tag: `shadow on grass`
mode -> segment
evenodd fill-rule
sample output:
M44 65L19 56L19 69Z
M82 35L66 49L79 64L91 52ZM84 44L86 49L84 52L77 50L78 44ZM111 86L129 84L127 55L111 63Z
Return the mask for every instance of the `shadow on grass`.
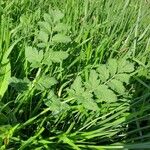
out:
M126 143L138 143L149 142L150 136L150 80L143 76L139 76L141 77L134 77L131 82L131 84L134 83L133 86L133 88L135 91L132 98L131 103L130 110L130 114L128 118L127 117L128 127L128 131ZM150 150L150 146L149 144L149 148Z

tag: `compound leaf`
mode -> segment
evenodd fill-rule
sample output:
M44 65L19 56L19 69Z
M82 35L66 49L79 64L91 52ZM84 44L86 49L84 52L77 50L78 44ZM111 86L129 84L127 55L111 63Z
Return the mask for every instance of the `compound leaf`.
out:
M52 61L58 63L62 62L62 61L68 57L68 53L64 51L53 51L49 54L52 56L50 56Z
M31 63L32 63L32 67L39 67L41 60L42 62L43 56L43 51L41 50L42 51L37 51L37 49L36 48L32 48L30 45L30 47L26 47L25 50L25 55L27 60Z
M47 22L43 21L38 23L40 27L41 31L42 31L48 34L48 35L51 34L51 25Z
M51 15L47 13L44 13L44 21L50 24L51 25L52 25L52 21L53 23Z
M54 21L54 23L61 20L64 16L64 14L59 10L53 10L52 13Z
M36 89L41 90L42 91L46 89L50 89L53 85L57 84L57 80L53 77L51 77L48 75L44 75L40 77L37 81L35 85Z
M134 71L134 65L128 61L123 59L121 60L119 60L118 63L118 72L121 73L130 73Z
M45 43L49 42L48 41L48 34L42 31L40 31L37 38L41 41Z
M99 74L99 76L102 82L105 82L109 77L109 71L106 66L105 64L101 64L97 69L97 70Z
M115 59L110 58L108 61L107 66L112 77L113 76L115 75L117 71L117 65L118 67L117 62L117 60Z
M57 34L53 36L52 41L58 43L67 43L71 41L70 37L62 34Z
M92 91L96 90L100 83L100 80L98 78L98 74L95 70L91 70L90 73L89 79L85 84L86 88L91 91Z
M53 30L58 32L65 31L66 31L70 28L68 26L62 23L58 23L58 25L57 23Z
M95 94L98 99L99 102L104 102L109 103L118 101L117 100L117 96L116 95L112 90L108 89L109 88L105 85L100 85L97 90L94 91Z
M127 85L129 83L130 75L128 74L123 73L121 74L117 74L115 77L115 79L120 80L118 81L125 82Z
M93 101L95 100L91 97L93 96L90 92L86 91L82 93L82 95L83 99L80 100L84 107L89 110L93 110L94 111L99 110L99 108L96 102Z
M11 77L10 81L10 85L14 88L15 88L15 90L19 91L17 92L22 92L28 90L30 82L31 81L26 78L22 79L19 79L15 77Z
M62 103L59 98L55 95L53 91L50 91L48 95L47 99L44 99L44 102L46 106L48 106L53 113L56 114L63 110L65 110L69 107L68 106L66 103Z
M122 82L118 80L114 79L112 80L108 83L108 84L111 89L119 93L119 94L123 94L125 91L125 87L124 87Z
M82 80L80 76L77 76L72 85L71 84L71 89L75 91L76 94L79 94L85 91L84 90L82 83Z

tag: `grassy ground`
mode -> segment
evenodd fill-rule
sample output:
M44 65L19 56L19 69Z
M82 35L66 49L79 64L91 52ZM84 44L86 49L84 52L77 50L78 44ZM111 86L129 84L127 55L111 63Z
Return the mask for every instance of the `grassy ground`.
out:
M78 150L83 149L96 149L100 150L115 149L150 149L150 144L149 140L150 136L150 105L149 101L150 93L150 62L149 58L150 54L150 2L142 0L107 0L65 0L61 1L57 0L1 0L0 3L0 100L0 145L1 149L15 150L32 149L40 150L45 149L59 150L74 149Z

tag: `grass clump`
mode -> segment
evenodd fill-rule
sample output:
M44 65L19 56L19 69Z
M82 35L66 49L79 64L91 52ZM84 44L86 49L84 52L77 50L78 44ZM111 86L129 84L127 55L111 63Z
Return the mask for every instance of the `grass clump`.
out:
M55 0L41 0L37 1L23 0L0 1L0 67L0 145L1 149L17 149L21 150L26 149L74 149L78 150L83 149L150 149L150 144L149 139L150 135L149 130L150 126L149 117L150 114L149 109L149 73L150 27L149 23L150 17L149 1L123 0L110 1L100 0L65 0L61 1Z

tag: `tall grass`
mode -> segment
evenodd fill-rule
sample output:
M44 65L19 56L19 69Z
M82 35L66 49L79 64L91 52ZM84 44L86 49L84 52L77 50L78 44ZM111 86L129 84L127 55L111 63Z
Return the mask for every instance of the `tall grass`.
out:
M149 117L150 113L149 98L150 95L149 90L149 73L150 27L149 23L150 17L150 2L142 0L117 0L113 1L99 0L65 0L61 1L57 0L1 0L0 3L0 97L0 145L1 149L65 149L149 149L150 127ZM126 82L130 72L130 79L127 84L123 83L112 90L111 86L107 89L103 89L105 99L113 100L113 95L107 96L114 91L118 101L109 103L102 100L100 103L93 93L97 90L90 89L97 85L97 82L103 83L98 75L98 68L108 63L111 57L118 62L126 59L128 63L127 71L123 71ZM45 47L39 47L41 41L46 39L47 34L39 38L39 32L42 30L39 22L43 22L46 14L53 15L53 10L58 10L53 19L57 18L63 14L64 16L59 20L56 23L52 22L51 31ZM54 37L57 33L55 27L58 23L65 26L61 32L69 42L53 42ZM44 58L36 65L31 61L39 61L40 57L40 51L43 51L43 56L53 54L53 58L44 64ZM33 47L39 50L30 57L32 53L27 56L27 50L32 51ZM107 70L100 71L99 76L106 73ZM111 68L115 69L115 64L111 64ZM107 85L107 80L103 84ZM131 67L134 66L134 71ZM88 91L88 88L93 91ZM121 91L125 88L124 92Z

